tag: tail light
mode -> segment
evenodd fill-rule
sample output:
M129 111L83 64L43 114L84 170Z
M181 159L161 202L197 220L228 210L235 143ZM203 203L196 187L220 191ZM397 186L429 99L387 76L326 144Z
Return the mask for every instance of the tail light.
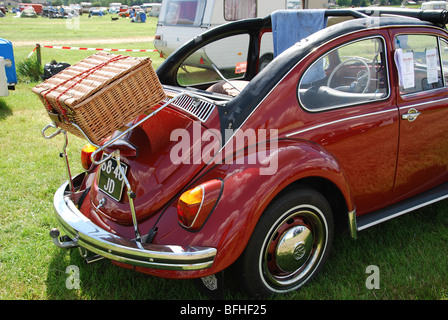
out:
M223 189L223 181L216 179L206 182L183 193L179 199L177 207L178 216L178 220L181 225L188 229L196 231L202 227L218 201Z
M86 144L82 149L81 154L81 161L82 165L85 170L89 170L90 167L92 163L91 158L92 153L97 149L96 147L90 144Z

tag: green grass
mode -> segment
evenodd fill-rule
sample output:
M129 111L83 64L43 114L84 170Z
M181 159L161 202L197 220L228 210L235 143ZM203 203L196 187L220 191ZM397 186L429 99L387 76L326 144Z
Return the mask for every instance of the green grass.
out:
M22 83L7 97L0 98L0 300L28 300L106 300L110 299L133 300L147 299L162 300L207 299L204 295L198 292L191 281L162 279L141 274L115 266L104 260L92 265L86 265L76 250L67 251L55 247L48 234L49 230L57 225L53 211L53 194L66 177L64 162L58 155L62 147L62 136L46 141L41 135L42 128L50 122L43 106L31 89L37 83ZM336 236L334 249L325 267L311 284L294 293L275 299L284 300L409 300L448 300L448 204L446 200L359 233L359 239L355 241L346 234ZM84 52L48 49L45 53L45 60L54 59L74 63L82 59L81 54L94 54ZM81 172L79 154L84 141L70 134L69 151L73 173ZM71 290L66 288L66 268L73 265L80 268L80 288ZM367 289L365 284L368 276L365 269L370 265L378 266L380 274L380 289ZM225 293L227 299L247 299L245 295L239 291L232 273L225 273L228 284ZM50 33L54 25L41 18L32 20L20 19L30 28L35 26L43 34ZM89 34L88 40L102 39L103 33L98 31L107 29L110 21L92 23L98 30ZM0 30L6 30L9 40L26 36L9 29L8 20L0 20ZM122 20L128 38L142 33L128 21ZM16 46L16 60L25 58L32 47ZM153 30L154 26L139 24L137 28ZM120 44L125 49L128 45L140 46L144 43L127 44ZM24 27L16 25L17 30L28 30ZM70 40L65 45L74 45Z

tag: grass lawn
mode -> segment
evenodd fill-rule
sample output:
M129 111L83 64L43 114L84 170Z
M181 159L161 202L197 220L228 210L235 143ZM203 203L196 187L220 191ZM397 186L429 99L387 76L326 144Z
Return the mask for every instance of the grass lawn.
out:
M53 210L53 194L66 177L63 161L58 155L63 145L62 136L46 141L41 135L42 128L50 122L43 106L31 89L37 83L20 83L10 96L0 98L0 228L0 300L68 300L72 299L93 300L117 299L126 300L150 299L155 300L175 300L208 299L197 291L192 281L161 279L119 268L105 260L87 266L76 250L67 251L55 247L48 234L49 230L57 225ZM276 299L283 300L428 300L448 300L448 202L444 201L361 232L358 240L352 240L346 233L335 238L334 249L325 267L312 284L305 287L299 291ZM0 19L1 37L11 40L14 44L16 63L25 59L34 47L33 42L51 46L54 42L68 46L110 47L129 49L153 49L150 39L154 34L156 20L150 18L146 24L134 24L125 19L113 22L108 17L87 19L84 15L80 21L80 30L66 29L64 20L32 19L16 19L10 16ZM72 64L95 52L68 50L42 49L42 59L44 63L53 59ZM81 172L81 166L78 160L84 141L70 134L69 151L73 173ZM246 299L245 295L237 289L232 273L225 273L228 284L225 293L226 299ZM66 284L69 274L65 272L71 266L79 267L80 281L79 288L68 288ZM366 272L369 266L376 266L379 273L378 289L368 289L370 272ZM161 61L157 54L149 53L156 68ZM115 44L104 40L118 39Z

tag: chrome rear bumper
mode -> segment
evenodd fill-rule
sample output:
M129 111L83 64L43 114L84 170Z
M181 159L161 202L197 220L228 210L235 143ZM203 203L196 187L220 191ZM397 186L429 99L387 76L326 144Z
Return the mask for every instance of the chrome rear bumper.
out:
M61 229L72 240L65 243L61 243L55 239L55 243L67 248L77 246L84 248L94 253L116 261L138 266L157 269L184 271L205 269L212 266L216 252L216 248L189 246L145 244L134 240L121 237L104 230L99 227L81 213L75 205L66 194L68 181L56 191L54 198L54 205L57 219Z

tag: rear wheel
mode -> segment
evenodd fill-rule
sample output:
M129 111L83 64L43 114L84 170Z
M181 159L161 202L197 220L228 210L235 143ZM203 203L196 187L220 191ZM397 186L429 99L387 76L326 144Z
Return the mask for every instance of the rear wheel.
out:
M311 189L300 189L288 193L275 200L265 211L259 221L247 246L245 251L238 261L239 266L238 272L246 289L252 296L260 297L276 293L285 293L297 289L311 280L314 275L318 272L329 254L333 237L333 220L331 208L326 199L319 193Z

